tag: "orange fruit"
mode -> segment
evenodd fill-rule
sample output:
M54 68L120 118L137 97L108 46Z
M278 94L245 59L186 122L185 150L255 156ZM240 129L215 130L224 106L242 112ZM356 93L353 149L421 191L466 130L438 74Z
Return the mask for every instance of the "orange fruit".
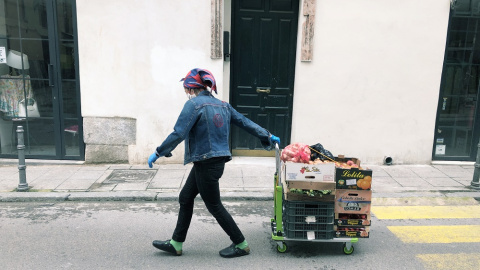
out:
M362 189L364 189L364 187L363 187L365 182L364 179L359 179L357 182L357 186Z

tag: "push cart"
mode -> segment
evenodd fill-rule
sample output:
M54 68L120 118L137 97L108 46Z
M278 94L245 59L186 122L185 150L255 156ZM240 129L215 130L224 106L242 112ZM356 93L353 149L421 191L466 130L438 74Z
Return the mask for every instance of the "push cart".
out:
M358 242L358 238L337 238L335 234L333 221L334 217L334 203L303 201L288 201L284 199L284 189L281 177L281 173L280 150L278 144L276 144L276 171L274 177L274 216L271 220L272 238L277 244L277 251L283 253L287 251L286 241L300 241L323 242L343 242L343 252L348 255L352 254L354 251L353 243ZM311 217L314 219L307 220Z

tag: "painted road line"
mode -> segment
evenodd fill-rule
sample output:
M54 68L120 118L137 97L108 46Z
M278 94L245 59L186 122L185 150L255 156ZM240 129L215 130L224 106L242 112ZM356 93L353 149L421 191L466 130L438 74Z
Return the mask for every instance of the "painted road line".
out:
M455 269L480 269L480 253L461 253L457 254L420 254L416 256L422 263L425 269L435 269L439 270L448 269L448 270Z
M480 205L467 205L463 206L372 206L371 212L379 219L446 219L453 218L457 219L466 218L480 218Z
M480 225L444 225L440 226L387 226L387 228L399 238L403 243L463 243L480 242Z

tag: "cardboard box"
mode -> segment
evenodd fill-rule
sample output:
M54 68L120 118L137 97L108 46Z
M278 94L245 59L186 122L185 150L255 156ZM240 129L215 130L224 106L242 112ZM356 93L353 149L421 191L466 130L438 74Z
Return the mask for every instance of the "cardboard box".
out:
M372 176L372 170L360 170L356 168L348 169L336 168L336 188L339 189L365 190L371 190Z
M348 190L336 189L335 208L335 213L365 214L369 214L371 206L372 190Z
M361 170L357 168L345 169L347 168L340 168L336 168L335 176L336 188L339 189L367 190L371 190L372 176L372 170L364 169L366 170Z
M334 182L322 182L302 181L291 181L287 180L286 183L286 187L289 189L295 188L296 189L318 190L332 190L333 193L335 190L335 186L336 186Z
M342 237L369 238L370 228L371 227L360 226L356 226L352 227L348 226L334 226L334 230L336 231L336 237Z
M285 178L288 181L301 181L324 182L335 182L335 163L327 163L313 164L301 163L285 162L283 166Z
M371 215L369 214L355 214L339 213L335 213L335 215L334 224L340 226L370 226L371 224Z
M372 175L372 171L367 169L351 168L336 167L335 177L336 187L338 189L343 189L366 190L371 190ZM359 159L352 157L346 157L342 155L337 156L339 157L335 157L335 161L340 164L345 163L352 161L356 166L360 167L361 163Z
M285 200L294 201L314 201L335 202L335 182L322 182L300 181L285 181L281 180L284 185L284 196ZM290 189L315 190L331 190L332 192L331 194L319 196L317 195L312 197L306 194L292 193Z
M335 161L342 163L345 163L349 161L350 160L355 164L360 167L361 163L362 162L358 159L353 157L346 157L343 155L337 155L339 156L335 157Z

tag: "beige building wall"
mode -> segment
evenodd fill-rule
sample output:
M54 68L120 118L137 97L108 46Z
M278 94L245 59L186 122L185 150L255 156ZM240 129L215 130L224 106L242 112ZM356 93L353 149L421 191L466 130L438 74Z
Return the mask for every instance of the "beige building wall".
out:
M431 159L436 113L450 6L450 0L403 0L363 0L353 1L317 0L315 11L313 61L300 62L302 24L305 20L300 6L292 131L292 142L321 143L335 154L343 154L357 157L368 163L381 163L385 155L392 156L397 163L429 163ZM171 131L186 99L180 80L192 67L208 68L214 75L220 88L218 97L229 102L230 63L210 57L211 1L104 0L100 1L77 0L82 115L86 118L134 119L135 137L133 143L115 151L127 151L128 161L133 164L145 163L147 158ZM230 30L231 0L224 0L223 30ZM174 152L172 158L157 161L181 163L183 159L183 143ZM86 160L92 157L88 142Z
M437 104L441 78L450 6L450 0L426 0L422 1L410 0L399 1L389 0L369 0L351 1L317 0L313 60L309 62L301 62L299 58L300 39L298 39L292 133L292 142L301 142L311 144L319 142L334 153L357 157L368 163L382 163L385 155L392 156L395 163L427 163L431 162ZM299 25L305 20L300 16Z
M77 5L82 111L84 118L95 117L136 118L136 144L128 146L128 162L133 163L145 163L147 158L170 133L183 106L187 99L180 81L190 69L197 67L209 69L215 76L219 86L223 86L223 60L210 60L210 1L201 1L105 0L99 1L78 0ZM173 153L173 157L169 159L160 159L159 162L183 162L183 142ZM86 159L96 159L89 154L89 146L87 142ZM220 88L218 98L223 99L224 90Z

